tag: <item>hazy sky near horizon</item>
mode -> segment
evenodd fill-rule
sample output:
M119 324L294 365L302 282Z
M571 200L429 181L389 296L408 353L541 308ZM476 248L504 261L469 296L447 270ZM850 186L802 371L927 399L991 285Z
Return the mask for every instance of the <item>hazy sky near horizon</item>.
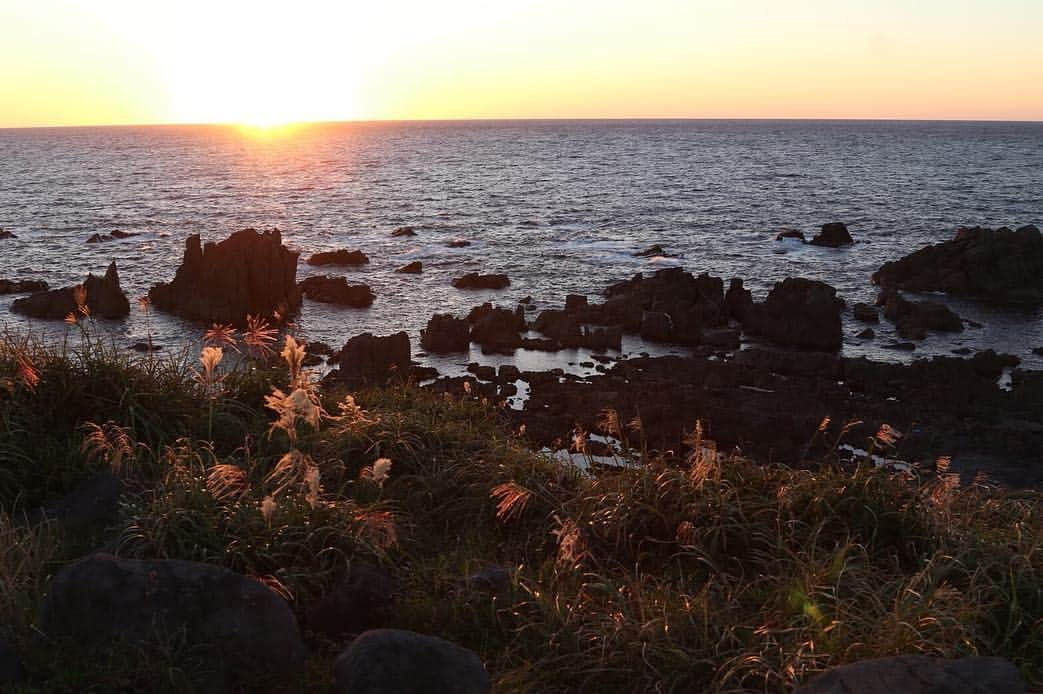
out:
M937 118L1043 120L1043 1L1037 0L601 0L413 0L244 2L219 0L0 0L0 126L198 122L275 123L298 120L554 117Z

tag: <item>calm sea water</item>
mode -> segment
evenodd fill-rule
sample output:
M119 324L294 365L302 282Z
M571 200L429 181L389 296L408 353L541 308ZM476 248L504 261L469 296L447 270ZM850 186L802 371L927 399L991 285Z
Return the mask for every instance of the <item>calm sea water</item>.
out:
M870 274L884 262L951 236L958 225L1043 225L1043 124L908 122L754 121L502 122L330 124L263 139L228 126L194 126L0 130L0 225L19 237L0 242L0 278L44 279L54 286L72 285L116 258L125 288L132 299L173 276L189 233L215 241L244 226L281 228L286 243L302 252L301 277L315 271L302 262L312 251L359 247L371 257L369 266L345 274L372 286L378 299L369 310L344 309L306 302L299 323L306 336L339 345L359 332L409 331L418 349L419 330L434 311L462 312L487 299L510 305L530 294L543 306L559 305L567 292L597 294L610 282L673 264L727 278L740 276L762 297L773 282L792 275L821 279L835 286L848 302L873 300ZM946 353L957 346L992 347L1018 354L1036 368L1043 365L1029 350L1043 344L1041 314L1009 312L956 300L956 312L983 325L956 336L931 337L913 355ZM828 221L846 221L858 244L836 251L773 241L780 226L812 232ZM470 271L509 273L513 285L504 292L463 292L450 287L451 278ZM171 346L200 331L180 320L159 316L151 324L157 341ZM890 359L909 357L879 347L894 337L883 323L874 342L849 339L844 352ZM104 326L127 345L144 337L145 324L135 304L129 320ZM10 296L0 299L0 321L59 336L63 325L28 320L9 314ZM87 245L87 237L117 229L141 234L131 239ZM656 242L680 258L644 259L632 255ZM392 270L414 259L424 263L422 276L398 275ZM388 234L399 225L413 225L418 237L392 239ZM471 240L467 248L448 249L447 240ZM844 330L852 337L860 326L848 321Z

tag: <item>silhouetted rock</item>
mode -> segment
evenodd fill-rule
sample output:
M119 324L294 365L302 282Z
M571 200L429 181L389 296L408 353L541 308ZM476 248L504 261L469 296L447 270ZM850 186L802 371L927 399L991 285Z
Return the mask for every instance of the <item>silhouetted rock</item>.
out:
M673 322L670 315L666 312L648 311L643 311L640 329L640 334L643 339L656 342L668 342L672 340L674 335L674 329Z
M297 254L282 245L281 234L277 229L260 233L251 228L234 233L219 243L209 242L202 246L199 235L188 236L182 263L171 283L154 285L148 294L156 308L196 321L244 326L248 315L264 318L277 324L295 315L301 304L301 294L296 284Z
M411 350L408 335L404 331L387 336L377 336L367 333L349 339L336 357L339 368L334 377L342 380L373 385L383 385L390 379L396 377L403 379L408 377L411 358Z
M1016 666L1004 659L993 657L970 657L952 660L916 655L865 660L836 667L826 671L795 690L795 694L1021 694L1026 689Z
M405 274L420 274L422 271L422 263L419 261L413 261L397 269L395 272Z
M491 352L510 351L522 345L520 333L526 330L526 324L523 312L520 308L514 311L508 309L496 307L490 303L486 303L471 310L467 318L471 326L471 341L481 345L484 351Z
M634 253L634 257L644 257L648 258L653 257L670 257L670 254L667 254L660 244L655 244L642 251Z
M865 303L855 303L852 308L853 317L857 320L870 323L879 323L879 314L876 308Z
M424 694L436 692L459 694L486 694L492 690L490 678L481 661L475 653L443 639L402 630L382 629L364 632L335 661L336 690L345 694Z
M871 328L866 328L856 334L856 338L863 339L871 339L875 338L875 331Z
M777 233L775 240L780 241L789 238L799 239L801 241L805 241L806 237L802 231L793 229L783 229Z
M853 244L854 242L845 224L841 223L827 223L822 226L820 231L809 243L812 245L835 248L847 245Z
M429 320L425 329L421 331L421 345L423 349L436 353L463 352L468 351L470 346L470 323L465 319L457 318L448 314L435 314Z
M0 279L0 295L9 294L28 293L45 291L49 288L47 282L36 280L24 280L16 281L14 280Z
M17 236L12 232L6 230L0 227L0 240L11 239L17 238Z
M496 379L496 371L495 367L487 365L481 365L477 363L470 363L467 368L468 372L472 373L479 379L485 381L492 381Z
M362 308L370 306L374 300L374 294L368 285L360 283L356 284L350 283L343 277L325 276L314 276L307 278L300 282L298 286L305 297L314 301Z
M168 640L176 635L220 664L233 681L257 681L264 678L283 678L295 675L304 662L304 649L293 612L277 594L258 581L214 565L178 560L138 561L96 553L61 569L52 580L42 608L42 628L49 638L77 640L95 645L123 643L135 649L152 637Z
M921 340L927 337L927 331L959 332L963 330L963 325L958 315L942 304L929 301L914 302L906 299L893 289L885 289L878 297L877 304L884 306L884 317L895 323L899 336L907 340Z
M127 232L119 230L113 230L110 234L104 234L96 233L92 235L87 239L87 243L97 243L115 240L119 240L137 236L137 233Z
M369 259L367 255L359 250L336 250L316 253L309 257L307 265L318 266L332 265L345 266L352 266L361 265L369 263Z
M399 227L392 231L391 236L394 237L411 237L416 236L416 232L412 226L403 226Z
M788 278L774 286L764 303L756 305L743 324L745 330L751 333L761 335L778 344L820 350L835 350L840 348L842 341L842 331L840 314L844 303L836 297L836 289L822 282L800 278Z
M994 231L982 228L960 229L955 239L923 248L897 261L885 263L872 277L873 282L882 286L916 292L939 291L961 296L968 296L1006 304L1036 306L1043 304L1043 238L1035 226L1024 226L1015 231L1005 228Z
M380 627L387 622L399 585L394 577L379 569L353 561L348 577L336 586L308 611L306 622L311 629L332 639L338 639Z
M134 342L130 347L131 350L145 353L161 351L164 346L144 341Z
M453 249L467 247L472 245L472 241L460 239L450 240L450 241L446 243L446 246Z
M91 315L99 318L116 319L126 317L129 313L129 301L121 289L116 264L112 261L103 277L99 278L90 273L82 286L85 293L85 304L89 309ZM59 289L37 292L27 297L16 299L11 306L11 311L33 317L49 319L64 319L70 312L79 315L76 297L76 288L67 287Z
M508 276L504 274L490 274L484 275L476 273L469 273L461 277L457 278L452 281L452 286L459 289L484 289L497 290L506 288L510 283Z
M732 318L741 322L746 318L753 309L754 302L752 296L752 292L743 287L743 280L738 278L734 278L730 280L729 287L725 295L725 302L728 314Z

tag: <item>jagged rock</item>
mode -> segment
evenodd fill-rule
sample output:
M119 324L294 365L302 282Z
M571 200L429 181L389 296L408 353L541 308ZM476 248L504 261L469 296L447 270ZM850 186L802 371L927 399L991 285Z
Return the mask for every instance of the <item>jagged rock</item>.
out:
M466 320L447 314L435 314L429 320L425 329L421 331L421 347L429 352L438 353L463 352L468 351L470 347L470 323Z
M412 226L403 226L399 227L392 231L391 236L394 237L411 237L416 236L416 232Z
M340 368L335 374L336 378L353 382L377 385L383 385L391 378L398 377L404 379L408 377L411 358L411 350L408 335L404 331L387 336L377 336L367 333L351 338L335 358Z
M455 694L486 694L492 690L490 678L481 661L475 653L443 639L402 630L382 629L364 632L336 659L335 670L337 691L346 694L384 694L388 692L399 694L425 694L431 692L451 692Z
M133 237L140 234L130 232L126 232L119 230L114 230L108 234L102 234L96 233L88 238L87 243L96 243L123 239Z
M865 303L855 303L852 308L853 317L857 320L870 323L879 323L879 314L876 308Z
M781 241L788 238L794 238L804 242L807 239L802 231L793 229L783 229L776 234L775 241Z
M403 274L420 274L422 271L422 263L419 261L413 261L397 269L395 272Z
M503 274L495 274L483 275L476 273L469 273L461 277L457 278L452 281L452 286L459 289L486 289L497 290L506 288L510 283L508 276Z
M871 328L867 328L855 334L858 339L871 339L875 338L875 331Z
M725 302L728 314L737 321L742 322L749 313L753 310L754 302L752 296L752 292L743 287L743 280L738 278L732 278L725 296Z
M520 333L527 329L523 310L511 311L507 309L495 307L490 303L486 303L471 310L467 318L471 326L470 340L481 345L483 349L492 352L510 351L522 345Z
M761 335L778 344L830 351L841 348L842 332L840 313L844 303L836 297L836 290L823 282L798 278L788 278L776 284L764 302L756 305L743 324L748 332Z
M368 264L369 260L368 256L360 250L346 251L348 250L340 250L316 253L309 257L307 264L313 266L337 265L346 266L352 266Z
M129 301L121 289L116 264L114 260L109 266L104 276L99 278L89 274L82 286L85 291L85 302L92 316L109 319L125 318L129 313ZM12 311L33 317L51 319L63 319L70 313L78 314L78 307L76 301L76 288L68 287L59 289L37 292L27 297L16 299L11 306Z
M941 291L955 295L974 297L1005 304L1036 306L1043 304L1043 238L1035 226L1024 226L1015 231L1004 228L995 231L981 228L961 229L955 239L923 248L897 261L885 263L872 277L873 282L882 286L916 292Z
M305 279L298 284L299 288L304 296L314 301L363 308L372 305L375 297L369 286L361 283L355 284L349 283L344 277L324 276L313 276Z
M493 381L496 377L496 371L495 367L486 365L480 365L476 363L470 363L467 368L468 372L472 373L479 379L485 381Z
M47 282L38 280L16 280L0 279L0 295L11 294L41 292L49 289Z
M640 330L640 334L643 339L658 342L668 342L672 340L674 333L674 327L670 314L665 312L649 311L643 312Z
M796 690L795 694L1021 694L1026 690L1017 668L1005 659L993 657L970 657L952 660L915 655L872 659L836 667L824 672Z
M585 309L589 304L588 299L585 295L571 294L567 294L565 302L565 311L570 313Z
M18 238L14 233L6 230L0 227L0 240L11 239Z
M359 634L367 630L378 628L387 622L398 588L398 583L394 577L377 568L353 562L348 578L336 586L308 611L306 622L311 629L332 639L339 639L349 635Z
M295 676L304 661L304 649L293 612L281 597L258 581L214 565L178 560L144 561L118 558L105 554L93 554L63 568L54 576L42 608L42 628L48 637L75 640L94 645L124 643L134 648L151 638L182 638L220 664L234 682Z
M666 257L670 257L659 244L655 244L642 251L634 253L634 257L646 257L646 258L659 256Z
M845 224L836 222L824 224L821 228L821 231L809 243L812 245L836 248L847 245L853 244L854 242Z
M87 239L86 243L90 244L97 243L109 240L111 240L107 237L105 237L98 233L95 233Z
M248 315L263 318L278 324L295 315L301 304L301 294L296 284L297 254L282 246L281 234L277 229L260 233L253 229L244 229L233 234L219 243L209 242L202 247L199 235L188 236L182 263L171 283L154 285L148 294L156 307L191 320L244 326Z
M499 366L498 377L501 382L512 382L518 380L520 377L520 371L517 366L509 364Z
M960 317L943 304L929 301L916 302L907 300L895 290L885 289L878 298L877 302L884 307L884 317L895 323L899 336L907 340L921 340L927 337L927 331L958 332L964 330Z

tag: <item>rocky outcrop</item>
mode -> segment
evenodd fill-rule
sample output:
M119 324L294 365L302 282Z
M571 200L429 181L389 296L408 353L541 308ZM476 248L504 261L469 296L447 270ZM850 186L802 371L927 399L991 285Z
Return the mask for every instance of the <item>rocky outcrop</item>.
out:
M0 240L13 239L18 238L14 233L6 230L0 227Z
M742 279L736 278L732 278L725 296L725 301L727 312L732 319L742 322L752 312L754 303L751 291L744 288Z
M183 262L170 283L154 285L148 294L156 308L196 321L244 326L248 316L262 317L277 325L296 314L300 306L301 296L296 284L297 254L284 247L278 229L260 233L251 228L236 232L219 243L209 242L202 246L198 234L187 237Z
M315 301L359 308L369 307L373 302L375 297L369 286L361 283L349 283L344 277L324 276L313 276L305 279L298 284L299 288L303 295L309 299Z
M475 653L443 639L402 630L382 629L362 633L338 658L335 665L336 690L345 694L384 694L388 692L399 694L421 694L431 692L451 692L455 694L488 694L491 690L491 680L481 661Z
M510 285L510 281L507 275L501 274L490 274L486 275L475 273L469 273L461 277L457 278L452 281L452 286L459 289L481 289L498 290L503 289Z
M823 282L798 278L788 278L774 286L763 303L755 305L743 324L745 331L760 335L780 345L830 351L839 349L842 341L841 319L840 314L844 304L836 296L836 290Z
M463 239L455 239L447 242L446 245L449 248L455 249L467 247L473 244L471 241Z
M402 237L411 237L416 236L416 232L412 226L403 226L399 227L392 231L391 236L395 238Z
M666 252L661 245L655 244L642 251L633 253L635 257L653 258L654 257L674 257L673 255Z
M0 295L11 294L29 293L45 291L49 288L47 282L36 280L16 280L0 279Z
M356 266L370 263L367 255L359 250L338 250L333 251L314 253L307 261L308 265L315 266L337 265L338 266Z
M140 235L132 232L126 232L119 230L114 230L108 234L104 234L96 233L90 236L86 241L90 244L124 239Z
M96 277L90 273L82 285L38 292L14 301L11 306L12 311L28 316L49 319L63 319L70 313L80 316L78 300L82 300L92 316L109 319L125 318L129 313L129 301L120 286L116 263L112 261L103 277Z
M474 342L481 345L484 351L489 353L510 351L522 345L521 333L527 329L524 312L520 307L514 311L494 306L490 303L486 303L471 310L467 318L471 328L470 339Z
M961 229L955 239L923 248L899 260L884 264L872 277L873 282L882 286L916 292L939 291L955 295L973 297L1004 304L1034 306L1043 305L1043 238L1036 226L1024 226L1015 231L1004 228L995 231L983 228Z
M469 321L447 314L435 314L429 320L425 329L421 331L421 347L429 352L438 353L464 352L469 350L470 344L470 333L471 327Z
M1022 694L1026 689L1017 668L1005 659L993 657L970 657L952 660L916 655L872 659L835 667L815 677L811 681L796 689L795 694Z
M399 268L394 272L404 274L420 274L422 271L422 263L419 261L413 261Z
M835 248L853 244L854 242L845 224L835 222L824 224L821 228L820 232L809 242L812 245Z
M930 301L912 301L905 299L894 289L886 289L878 296L877 303L884 307L884 317L895 323L899 337L908 340L921 340L926 338L928 331L960 332L964 329L960 317L943 304Z
M258 581L209 564L175 560L138 561L96 553L61 569L52 581L42 608L42 627L48 637L81 641L94 645L123 643L135 649L155 636L165 640L176 634L218 664L235 682L256 681L260 678L284 678L297 672L304 662L304 651L294 614L282 598Z
M404 379L408 377L411 358L410 342L407 333L400 332L387 336L377 336L367 333L350 338L335 358L339 368L334 374L335 378L353 383L371 385L383 385L393 378Z
M853 317L858 321L870 323L879 323L879 314L876 308L865 303L855 303L852 308Z
M793 229L781 229L776 235L775 240L780 241L791 238L800 240L802 242L806 240L805 234L802 231Z
M398 584L394 577L379 569L352 561L349 576L335 586L307 611L307 624L310 629L331 639L339 639L378 628L386 623L398 589Z

